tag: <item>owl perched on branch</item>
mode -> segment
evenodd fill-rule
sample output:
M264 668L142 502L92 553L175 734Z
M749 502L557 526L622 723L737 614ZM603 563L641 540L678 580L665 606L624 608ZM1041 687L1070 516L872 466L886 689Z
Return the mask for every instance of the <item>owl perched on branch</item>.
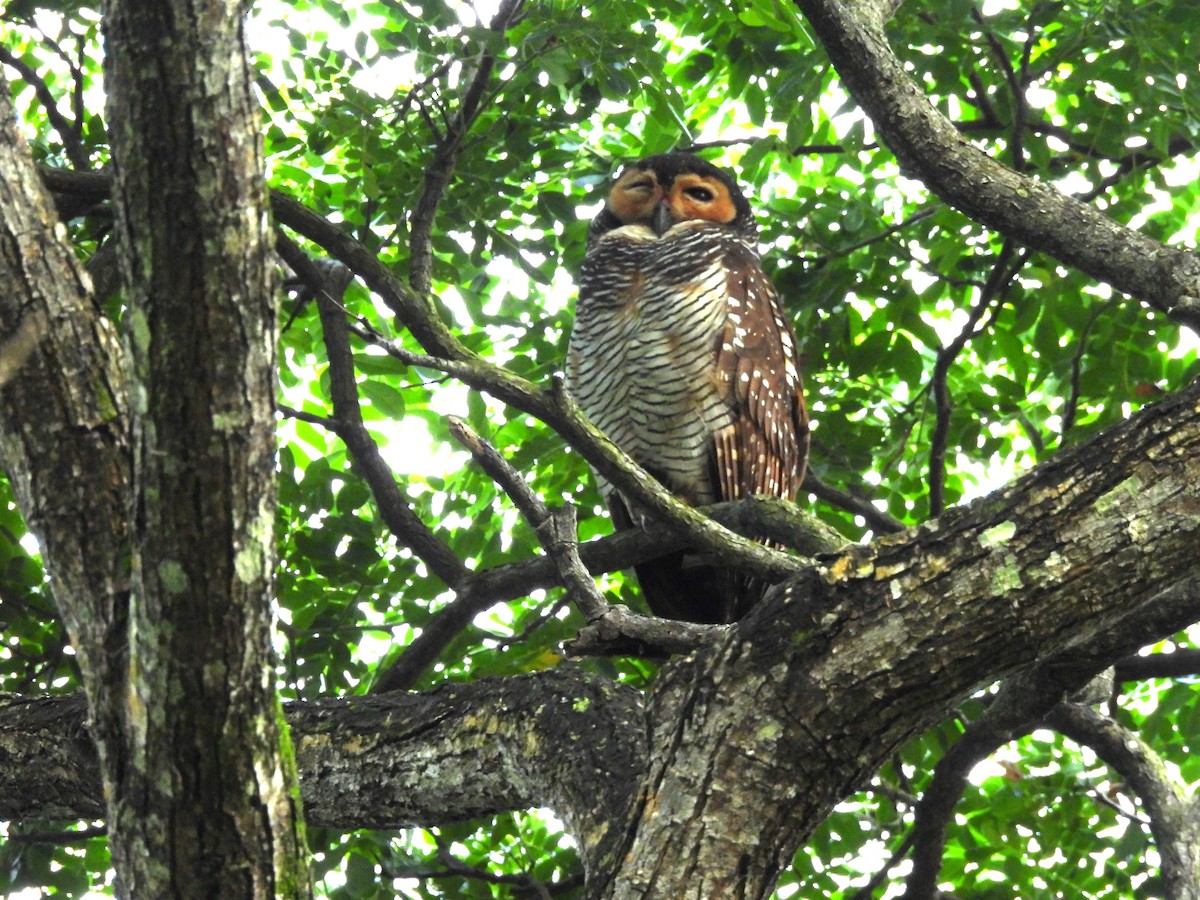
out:
M757 494L794 499L805 472L809 435L794 333L775 289L763 271L755 246L757 229L748 203L729 174L692 154L670 153L648 157L623 169L590 228L568 358L568 383L584 412L608 436L687 505L700 506ZM766 585L709 564L696 553L679 552L635 568L645 600L655 615L704 623L726 623L738 619L761 597ZM642 524L646 516L602 479L600 486L618 529Z

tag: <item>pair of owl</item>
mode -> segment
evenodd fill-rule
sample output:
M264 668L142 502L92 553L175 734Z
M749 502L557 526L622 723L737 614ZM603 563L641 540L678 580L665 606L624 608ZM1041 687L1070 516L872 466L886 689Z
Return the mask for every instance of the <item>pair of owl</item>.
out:
M793 500L805 473L809 438L795 336L776 290L760 266L753 213L734 180L722 170L687 152L651 156L624 168L613 183L604 207L591 223L567 361L568 386L589 419L685 504L700 506L757 494ZM635 568L644 598L655 615L704 623L729 623L739 618L761 597L766 585L711 565L693 552L679 552ZM647 517L601 478L600 486L617 529L641 526Z

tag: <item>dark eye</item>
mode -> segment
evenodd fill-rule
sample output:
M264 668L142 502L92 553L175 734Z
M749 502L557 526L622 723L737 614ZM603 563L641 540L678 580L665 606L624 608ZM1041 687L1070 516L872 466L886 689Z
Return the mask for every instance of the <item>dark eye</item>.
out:
M703 203L711 202L714 198L714 193L706 187L687 187L684 192L693 199Z
M648 178L639 179L625 186L627 191L646 191L651 190L654 186L653 179L646 177Z

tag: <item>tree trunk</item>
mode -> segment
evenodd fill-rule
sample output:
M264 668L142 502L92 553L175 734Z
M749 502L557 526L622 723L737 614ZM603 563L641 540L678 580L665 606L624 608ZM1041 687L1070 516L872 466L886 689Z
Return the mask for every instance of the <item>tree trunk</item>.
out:
M250 91L240 3L203 0L148 4L115 0L105 9L108 109L116 168L114 194L127 304L134 392L132 554L128 679L107 688L124 692L121 752L107 764L117 775L109 819L114 858L126 894L138 897L287 897L308 893L293 761L279 751L284 728L273 685L270 609L273 569L275 324L273 272L255 105Z
M80 660L107 798L106 817L119 895L133 897L270 897L310 895L294 763L274 689L270 621L274 559L274 284L257 116L250 89L239 5L215 0L172 3L110 3L105 12L109 109L116 174L114 193L130 353L126 355L97 307L15 127L6 84L0 92L0 267L7 290L0 293L1 333L33 336L18 358L6 341L5 383L0 388L0 457L32 531L39 538L57 600Z

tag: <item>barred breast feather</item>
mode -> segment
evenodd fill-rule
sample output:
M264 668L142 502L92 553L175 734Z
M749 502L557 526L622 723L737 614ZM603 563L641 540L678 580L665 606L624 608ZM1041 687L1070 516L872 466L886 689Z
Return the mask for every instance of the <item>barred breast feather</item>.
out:
M579 404L592 421L630 455L688 503L699 506L719 499L711 475L709 459L713 434L733 424L733 408L712 381L718 341L728 320L726 275L721 259L732 239L726 231L696 222L673 227L661 239L647 226L625 226L606 233L588 255L580 275L580 294L568 357L568 383ZM602 482L601 488L607 497L609 486Z

